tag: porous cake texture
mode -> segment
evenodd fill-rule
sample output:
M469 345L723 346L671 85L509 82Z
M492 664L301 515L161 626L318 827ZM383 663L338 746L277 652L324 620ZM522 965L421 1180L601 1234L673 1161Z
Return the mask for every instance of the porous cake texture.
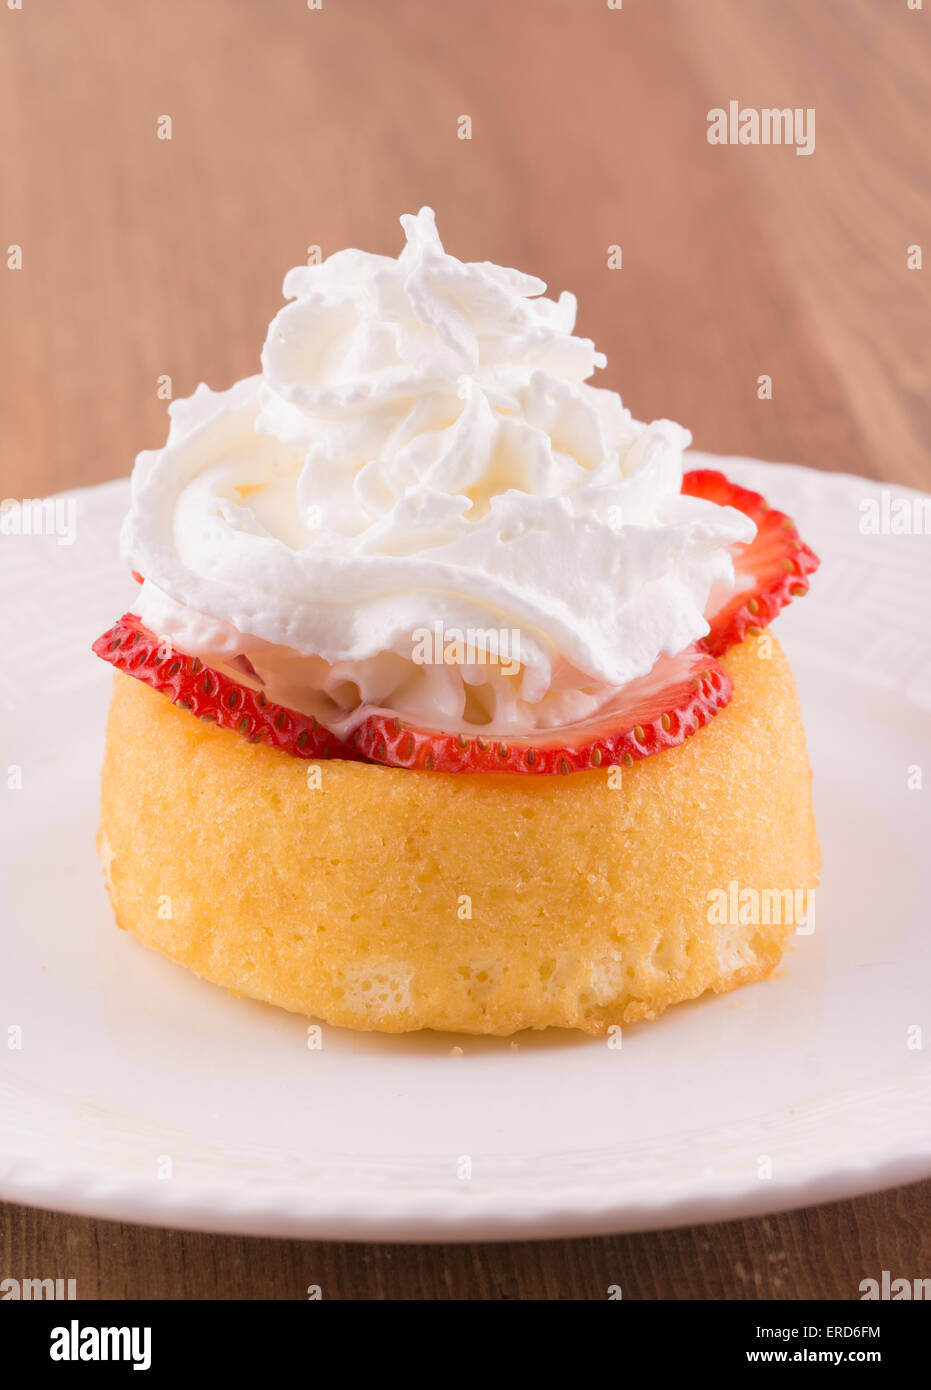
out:
M819 866L805 738L791 669L776 641L750 637L722 659L736 687L730 705L683 745L625 768L602 768L561 777L425 773L343 761L308 763L200 721L133 678L116 672L105 753L99 850L118 923L146 944L231 991L339 1025L388 1032L430 1029L506 1035L525 1028L566 1027L593 1033L654 1016L671 1004L760 979L776 966L798 921L787 905L815 887Z

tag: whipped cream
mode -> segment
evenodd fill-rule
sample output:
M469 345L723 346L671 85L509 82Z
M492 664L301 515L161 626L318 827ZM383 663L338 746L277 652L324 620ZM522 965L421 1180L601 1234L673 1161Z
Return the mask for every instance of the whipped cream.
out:
M430 208L400 219L408 241L397 260L351 249L289 272L283 284L288 303L270 323L260 373L216 394L204 385L172 406L165 448L138 455L123 538L124 557L145 577L137 609L144 624L177 647L264 687L272 700L311 713L343 736L374 707L438 729L517 733L584 720L625 685L706 633L705 605L734 588L731 545L753 539L755 525L741 513L679 492L689 433L672 421L637 422L614 392L587 383L605 360L590 340L573 335L577 304L570 293L551 300L540 279L485 262L464 264L444 252ZM455 662L417 660L418 633L442 630L474 634ZM495 662L487 632L519 633L519 661Z

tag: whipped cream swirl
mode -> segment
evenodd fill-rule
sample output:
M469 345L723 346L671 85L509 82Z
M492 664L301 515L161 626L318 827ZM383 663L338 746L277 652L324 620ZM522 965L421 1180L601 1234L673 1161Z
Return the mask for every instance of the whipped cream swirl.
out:
M136 459L123 553L144 579L138 609L144 624L173 644L266 689L271 699L313 714L343 736L374 707L436 729L518 733L584 720L627 682L647 673L662 653L676 654L709 630L704 614L709 598L734 588L730 545L752 539L755 527L741 512L679 493L689 433L670 421L636 422L615 393L586 384L605 360L590 340L574 336L576 299L565 292L554 302L539 279L486 262L464 264L444 252L430 208L401 219L408 242L397 260L350 249L288 273L283 286L288 303L270 324L260 373L218 394L201 385L190 398L172 403L167 444ZM474 636L453 662L417 659L419 634L436 628ZM519 662L494 661L489 632L519 634Z

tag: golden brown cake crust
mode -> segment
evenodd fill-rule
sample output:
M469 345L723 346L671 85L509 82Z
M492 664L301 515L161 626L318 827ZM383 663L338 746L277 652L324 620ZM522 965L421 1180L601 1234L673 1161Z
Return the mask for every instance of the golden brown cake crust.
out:
M596 1033L657 1014L673 1002L730 989L768 974L781 957L793 923L721 921L714 903L735 884L741 889L807 891L816 885L819 862L805 741L792 674L780 647L769 637L771 656L751 637L722 661L736 682L732 704L682 746L631 766L552 777L423 773L340 761L310 764L203 723L131 677L116 673L107 737L99 846L117 922L147 944L228 989L343 1026L397 1032L423 1028L504 1035L526 1027L562 1026Z

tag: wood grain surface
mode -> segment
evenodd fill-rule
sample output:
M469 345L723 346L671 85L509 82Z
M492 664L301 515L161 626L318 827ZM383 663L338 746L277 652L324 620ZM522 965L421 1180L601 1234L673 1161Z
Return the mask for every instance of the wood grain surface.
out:
M616 387L639 417L666 415L690 425L698 447L792 461L929 488L931 269L909 269L909 246L931 255L931 182L928 157L931 3L916 11L904 0L626 0L615 10L603 0L325 0L318 11L299 0L28 0L0 14L0 496L32 496L127 473L137 450L161 444L167 424L157 382L167 374L177 397L203 379L219 388L252 371L286 271L316 245L326 254L347 245L397 254L399 213L432 203L447 247L462 257L516 265L580 296L580 323L610 358L599 384ZM857 1298L859 1280L885 1268L915 1276L931 1273L931 1183L767 1220L601 1240L451 1247L362 1246L217 1237L122 1226L13 1207L0 1208L0 1278L67 1272L83 1297L302 1298L309 1283L338 1298L605 1298L608 1284L621 1282L627 1297ZM816 150L800 158L791 147L708 145L707 110L740 104L816 109ZM460 116L471 116L472 140L457 138ZM756 394L762 374L773 380L771 401ZM621 246L622 269L609 269L609 247ZM171 140L156 138L162 116L171 117Z

